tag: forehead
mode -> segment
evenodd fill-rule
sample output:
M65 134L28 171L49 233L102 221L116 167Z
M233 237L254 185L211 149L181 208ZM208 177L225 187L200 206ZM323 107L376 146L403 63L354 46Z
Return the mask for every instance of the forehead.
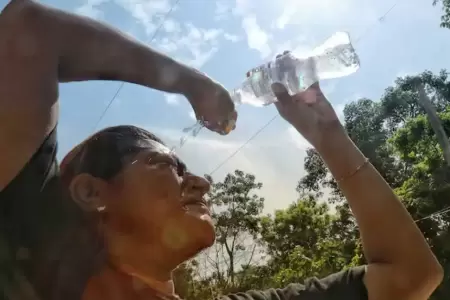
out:
M175 153L170 149L166 146L156 141L149 139L141 139L143 140L136 141L132 147L138 150L138 154L154 153L156 154L175 155Z
M92 157L96 161L107 161L109 165L114 165L114 161L120 160L123 163L133 162L142 153L151 153L169 155L175 154L166 146L161 143L150 138L146 138L126 135L110 135L109 138L100 137L83 143L72 149L61 162L60 166L61 170L65 169L66 165L75 160L79 161L79 165L87 165L84 162L88 165L92 165ZM102 160L98 159L99 155L105 159ZM91 145L85 145L92 142L94 143Z
M136 142L134 146L135 146L140 149L145 150L147 150L153 152L158 152L164 154L170 154L172 151L166 146L154 140L148 139L142 139L137 141Z

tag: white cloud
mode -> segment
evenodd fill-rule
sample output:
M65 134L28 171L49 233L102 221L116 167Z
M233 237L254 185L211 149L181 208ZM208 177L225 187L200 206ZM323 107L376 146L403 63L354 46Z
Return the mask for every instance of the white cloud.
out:
M143 0L86 0L86 2L79 7L75 9L77 13L98 19L103 17L104 12L98 7L108 2L114 2L121 7L133 17L139 24L143 26L147 35L151 35L158 26L159 26L170 10L176 10L177 6L173 7L170 0L153 0L149 1ZM172 32L178 29L178 23L170 19L165 19L163 26L167 32Z
M232 11L235 16L242 19L246 24L248 28L257 23L259 29L262 29L258 24L264 24L263 31L271 32L260 36L262 40L267 39L266 43L273 48L282 48L278 45L286 41L285 35L288 26L295 26L295 34L290 37L292 40L290 49L301 47L305 51L310 51L321 42L309 38L319 36L323 34L315 34L326 32L330 35L333 30L349 30L354 31L357 35L366 32L367 28L376 24L377 20L385 11L375 11L373 0L341 0L343 1L329 0L314 1L306 0L281 0L277 2L266 0L235 0L234 6ZM305 33L307 33L309 42L305 44ZM245 27L243 26L245 31L249 32ZM300 36L300 41L296 39ZM267 47L262 46L264 50Z
M194 67L201 68L216 54L219 49L219 43L222 38L226 41L235 42L239 40L238 36L227 32L219 28L201 28L189 22L183 23L166 14L171 10L173 3L169 0L86 0L88 1L77 9L78 12L94 18L99 18L103 17L103 13L98 7L107 2L114 2L127 12L144 31L146 36L143 40L148 42L153 36L156 30L161 26L161 30L152 43L158 49L173 56ZM231 10L231 6L225 1L217 4L216 12L225 14ZM178 9L175 6L173 10Z
M169 33L178 33L181 31L181 27L179 23L172 19L166 19L163 24L164 30Z
M191 23L182 24L171 19L169 23L163 26L165 33L161 38L157 38L152 44L156 46L160 50L196 68L201 68L210 60L219 49L219 40L221 36L230 39L236 38L230 34L225 37L223 30L215 28L200 28Z
M262 58L265 58L272 52L268 43L269 41L269 35L263 30L261 28L258 24L255 16L245 16L242 21L242 26L247 36L247 42L250 49L256 50L260 52Z
M201 68L205 63L209 61L218 50L218 47L211 47L210 49L205 51L201 51L200 49L192 49L193 58L187 60L187 64L188 64L196 68Z
M214 20L217 21L221 21L225 20L229 18L229 14L231 11L230 1L222 0L224 1L216 1L215 5Z
M229 41L234 42L236 42L240 40L240 37L239 36L228 33L224 33L224 38Z
M343 0L339 1L331 0L312 1L306 0L281 0L281 5L271 7L275 14L273 26L278 29L283 29L288 25L293 25L306 24L311 25L320 22L321 25L332 24L338 25L350 20L361 19L367 17L366 12L372 8L371 1L365 0L361 1L351 0Z
M151 35L156 29L163 19L162 19L170 10L173 4L168 0L154 0L150 1L136 0L115 0L117 4L130 13L133 18L140 24L143 26L145 31L147 35ZM172 10L176 10L175 6Z
M208 29L200 28L191 23L183 24L183 28L180 34L175 34L170 37L166 37L163 39L161 44L157 43L160 48L171 53L186 63L196 68L200 68L212 58L219 48L219 38L223 33L222 29L210 28Z
M287 130L287 136L291 143L300 150L305 151L307 150L305 149L312 147L312 146L295 128L291 127L290 126Z
M170 105L178 105L180 102L180 96L176 94L166 94L164 95L166 102Z
M253 7L253 4L251 0L236 0L235 3L235 5L232 11L234 15L242 16L247 14L251 12Z
M222 34L222 30L214 28L212 28L203 31L203 37L206 41L217 40L218 36Z
M344 123L344 110L346 103L343 103L336 105L335 108L336 113L341 123Z
M173 41L166 37L164 37L158 41L157 47L161 50L167 53L172 53L176 52L179 48L178 44L174 41Z
M271 39L271 47L270 58L274 58L277 54L281 54L285 51L290 51L299 56L299 57L303 57L307 56L311 54L313 50L317 45L312 42L305 34L300 33L291 39L279 41L275 39Z
M290 2L286 4L285 5L281 14L276 18L274 22L274 26L278 29L284 29L284 28L291 20L296 13L299 5L292 5L295 4Z
M82 15L95 19L99 19L103 18L104 15L102 11L99 7L101 5L109 1L110 0L89 0L75 10L76 13Z

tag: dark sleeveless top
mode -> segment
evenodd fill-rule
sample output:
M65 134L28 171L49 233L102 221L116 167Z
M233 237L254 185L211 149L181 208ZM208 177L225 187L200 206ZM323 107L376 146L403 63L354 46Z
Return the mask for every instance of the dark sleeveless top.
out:
M59 169L56 157L57 145L57 134L55 128L29 161L15 178L0 194L0 299L49 299L80 300L87 281L102 261L102 246L100 240L90 225L89 221L76 204L67 197L67 192L61 183L59 176Z
M0 299L17 300L80 300L82 296L89 278L103 265L105 257L101 240L93 229L85 215L67 196L67 192L61 182L56 158L57 142L55 128L18 175L0 194ZM310 278L302 284L297 283L291 284L281 289L270 289L263 291L251 291L224 296L219 300L368 300L367 291L363 281L365 267L356 267L334 274L322 279Z

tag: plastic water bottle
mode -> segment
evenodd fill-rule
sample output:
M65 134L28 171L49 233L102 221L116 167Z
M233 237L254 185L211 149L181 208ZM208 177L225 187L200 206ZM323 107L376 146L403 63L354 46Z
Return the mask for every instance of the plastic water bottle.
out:
M349 75L357 71L360 65L358 57L351 43L348 33L344 32L339 32L331 36L327 41L317 48L308 56L300 56L295 50L292 52L286 52L272 61L253 69L247 73L247 77L242 84L231 92L232 99L237 105L242 103L257 106L264 106L276 102L276 98L271 89L271 85L277 82L283 84L291 95L303 91L316 82L320 80L342 77Z
M343 77L351 74L355 72L359 69L360 63L359 59L351 43L348 32L338 32L333 35L320 46L315 49L307 56L302 55L297 51L288 51L271 62L262 65L247 72L247 77L239 87L230 92L232 99L236 106L243 103L255 106L265 106L277 101L277 100L271 89L271 85L276 82L283 84L291 95L305 90L310 86L320 80ZM195 136L199 133L203 126L203 122L199 121L194 125L183 129L184 135L180 140L179 147L182 147L187 140L189 136Z

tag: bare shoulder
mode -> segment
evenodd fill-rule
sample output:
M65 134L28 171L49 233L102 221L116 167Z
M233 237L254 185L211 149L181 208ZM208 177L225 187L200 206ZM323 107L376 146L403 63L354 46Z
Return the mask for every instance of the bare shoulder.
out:
M45 29L39 23L39 11L33 2L26 0L13 0L5 8L0 16L0 78L0 166L0 192L16 176L54 127L57 119L57 98L58 94L57 69L58 57L52 50L49 34L44 34Z

